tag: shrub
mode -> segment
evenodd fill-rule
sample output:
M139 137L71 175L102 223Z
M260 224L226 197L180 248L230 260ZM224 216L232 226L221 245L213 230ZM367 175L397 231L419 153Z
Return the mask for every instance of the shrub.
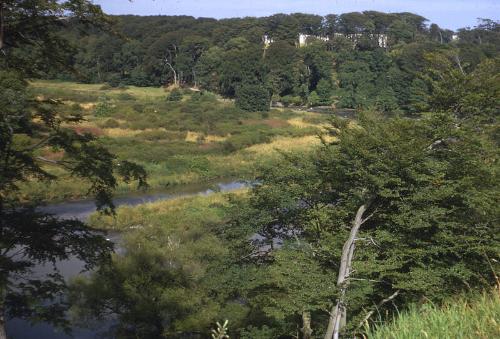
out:
M236 106L246 111L269 111L270 107L270 101L269 92L262 85L242 84L238 89L236 93Z
M228 152L233 152L255 144L266 143L271 141L271 135L263 131L245 131L244 133L238 134L233 135L224 142L224 150Z
M320 98L318 95L316 91L314 91L310 93L308 99L308 104L311 108L312 107L320 105Z
M176 102L177 101L181 101L183 97L182 92L178 89L173 89L170 93L168 97L167 98L168 101Z
M123 93L119 93L117 96L117 99L120 100L125 101L129 101L136 100L136 98L132 95L128 93L124 92Z
M121 84L121 79L119 75L115 74L112 74L108 77L107 82L112 88L118 88Z
M97 116L106 116L110 114L112 109L111 105L108 98L105 96L99 97L99 101L94 110L94 115Z
M281 98L281 101L285 107L294 106L300 106L302 103L302 99L300 96L296 96L288 95Z

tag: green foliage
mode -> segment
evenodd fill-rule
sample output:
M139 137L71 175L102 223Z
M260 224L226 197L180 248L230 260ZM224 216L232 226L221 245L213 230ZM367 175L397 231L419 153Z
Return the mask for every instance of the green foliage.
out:
M323 106L327 106L332 104L332 98L333 90L332 85L329 81L325 79L321 79L318 83L316 90L319 99L318 104Z
M272 329L265 325L261 328L258 328L251 326L246 329L242 330L241 334L241 338L244 339L266 339L275 338L277 334L276 331L272 330Z
M242 133L233 135L224 141L224 149L229 152L233 152L255 144L264 143L268 143L271 139L271 134L267 130L267 134L265 130L263 131L246 131Z
M294 106L299 106L303 104L303 99L299 96L294 96L288 95L281 98L281 101L285 107Z
M238 89L236 93L236 106L243 110L248 111L268 111L270 108L270 99L268 91L261 85L243 84Z
M23 205L19 198L19 187L24 184L57 181L56 171L51 171L46 167L63 168L72 178L87 182L88 194L95 197L98 210L113 212L112 192L118 184L115 174L122 176L125 183L138 178L140 185L145 186L145 171L139 166L128 161L120 162L89 133L77 132L78 124L83 120L80 110L72 106L66 114L59 113L60 101L48 95L35 98L28 88L27 77L48 71L47 66L52 65L52 71L66 67L67 54L70 49L66 40L54 32L67 23L60 18L64 15L71 23L104 23L105 18L99 7L87 1L72 0L68 1L18 1L0 4L0 69L0 182L0 231L2 235L0 243L0 336L5 337L5 318L24 318L33 322L46 321L69 332L70 328L66 312L69 306L65 294L67 289L66 282L55 263L73 257L85 263L84 269L89 270L108 260L112 246L100 235L96 234L86 225L76 220L62 220L37 211L37 200L31 196ZM44 157L43 151L48 149L62 153L62 158L55 160ZM47 273L32 271L36 266L44 268Z
M499 77L500 63L500 58L484 61L472 72L468 74L462 73L452 62L447 55L429 54L426 58L430 65L430 74L439 79L430 82L433 89L432 95L430 101L431 108L435 110L447 111L451 113L456 114L462 118L468 118L487 119L498 114L498 99L500 95L500 81Z
M442 111L426 115L420 120L385 118L367 113L361 114L357 126L351 126L345 121L336 119L331 132L337 139L309 158L302 156L284 155L283 164L268 169L261 174L259 184L252 192L249 206L237 212L233 224L240 226L242 234L227 235L228 239L246 239L252 234L258 234L261 240L248 242L241 240L231 247L235 257L249 258L242 270L253 279L235 288L255 307L256 319L251 325L268 325L283 335L289 335L299 325L301 311L311 311L312 318L319 322L318 329L322 331L328 320L324 313L315 311L329 307L321 303L326 300L335 301L337 290L327 282L334 281L342 248L354 215L360 205L367 204L369 208L362 226L357 245L347 298L349 332L354 329L372 304L376 304L398 290L401 294L394 300L400 310L425 298L438 303L460 292L489 288L494 284L498 258L495 221L500 211L495 200L500 188L496 179L498 168L495 163L498 153L495 140L495 115L489 106L483 119L472 119L459 110L454 116L448 113L453 104ZM384 304L377 309L382 314L390 314L396 310L392 305ZM301 257L300 247L312 252L314 256ZM478 84L482 75L478 72L471 76ZM276 241L283 241L284 245L275 247ZM308 272L303 281L301 272Z
M78 318L91 316L99 318L106 315L111 308L118 321L117 336L162 337L176 336L180 333L200 332L209 333L213 323L221 317L221 305L217 303L217 291L212 289L209 276L219 271L218 263L225 258L227 251L215 234L219 225L226 214L227 196L219 194L208 197L196 197L163 202L131 208L131 207L118 208L116 218L110 217L96 216L93 223L106 227L118 225L123 229L128 228L136 230L127 235L124 244L125 256L115 255L111 263L97 271L89 277L82 277L73 284L74 315ZM233 323L231 314L229 320Z
M308 99L308 105L311 107L319 106L321 101L321 100L317 92L315 91L313 91L309 94Z
M94 115L100 117L104 117L109 116L112 110L112 106L110 102L110 99L106 96L101 96L94 110Z
M106 89L127 85L144 86L158 86L172 83L191 85L231 98L235 97L237 88L247 83L263 85L271 95L301 97L304 104L310 92L315 90L322 99L321 105L330 105L330 90L340 99L339 106L347 108L379 108L384 111L401 111L414 114L427 109L431 87L417 82L425 71L423 53L440 52L455 48L464 70L469 73L486 58L492 58L499 53L499 37L498 22L480 21L477 27L458 30L460 40L452 41L453 33L434 24L427 27L423 17L410 13L386 13L366 11L323 17L298 13L287 15L282 14L261 18L246 18L218 21L204 18L151 16L145 17L116 16L113 32L97 30L89 36L81 36L80 31L83 27L77 24L62 28L55 32L71 41L74 49L64 48L66 54L57 59L71 60L77 72L62 74L53 62L31 60L38 52L20 50L18 65L23 65L27 59L40 69L39 74L45 78L68 79L97 83L108 81L114 85ZM305 47L297 48L299 33L330 37L327 42L310 37ZM317 88L322 79L330 83L333 89ZM261 39L265 35L274 41L264 47Z
M176 88L171 91L167 98L168 101L176 102L177 101L181 101L183 97L182 92L178 89Z

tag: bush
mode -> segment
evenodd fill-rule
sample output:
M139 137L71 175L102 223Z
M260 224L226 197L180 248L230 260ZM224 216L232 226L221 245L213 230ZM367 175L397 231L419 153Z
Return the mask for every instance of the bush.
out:
M124 92L125 93L120 93L117 95L117 99L123 101L133 101L137 99L132 95Z
M167 100L172 102L181 101L183 97L182 92L178 89L173 89L170 93L168 97L167 96Z
M108 77L107 82L112 88L118 88L121 84L121 79L119 75L115 74L112 74Z
M318 92L314 91L310 93L308 99L308 105L311 107L319 106L320 104L320 98L317 93Z
M269 111L270 107L270 101L269 92L262 85L242 84L238 89L236 93L236 106L246 111Z
M281 101L285 107L294 106L298 106L302 105L302 99L300 96L296 96L288 95L281 98Z
M247 131L240 134L233 135L225 141L223 145L225 151L229 152L233 152L250 146L255 144L266 143L271 141L271 134L261 131Z
M94 110L94 115L97 116L106 116L110 114L112 109L111 105L108 98L105 96L99 98L99 101Z

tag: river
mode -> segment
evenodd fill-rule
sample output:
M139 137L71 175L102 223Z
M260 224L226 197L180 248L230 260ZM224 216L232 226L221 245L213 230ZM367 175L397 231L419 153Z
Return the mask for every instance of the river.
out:
M163 191L151 193L143 194L136 193L125 196L120 196L113 200L117 208L122 205L136 206L145 203L199 195L207 195L217 192L228 192L237 190L241 188L248 187L249 183L242 181L228 180L211 184L199 185L190 185L182 186ZM7 321L6 328L7 334L9 339L92 339L103 337L103 332L110 328L111 325L109 321L98 324L92 329L73 328L73 332L71 336L59 331L48 323L31 324L27 321L20 319L11 319ZM91 200L85 200L79 201L66 202L44 206L40 210L44 212L52 214L62 219L77 219L85 222L89 216L96 211L95 203ZM61 273L66 279L70 279L81 273L84 265L81 261L75 258L57 262L56 265ZM37 275L45 273L50 270L50 267L42 266L38 266L33 269L33 274ZM120 242L120 233L111 233L107 235L108 239L116 244Z

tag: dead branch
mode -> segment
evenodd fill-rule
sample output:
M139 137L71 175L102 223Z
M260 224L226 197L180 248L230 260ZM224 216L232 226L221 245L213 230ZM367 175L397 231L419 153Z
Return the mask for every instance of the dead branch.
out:
M345 303L345 297L349 282L349 276L352 272L352 263L357 235L362 224L371 217L371 215L363 220L363 215L368 207L368 203L359 207L354 220L349 237L343 247L339 271L337 285L340 289L340 291L337 303L332 309L328 326L324 339L338 339L340 332L346 323L347 309Z
M357 332L369 319L375 312L376 309L378 309L386 303L393 300L395 298L396 298L400 291L401 290L397 290L397 291L387 298L384 299L377 304L374 309L367 313L367 314L363 319L358 325L356 329Z

